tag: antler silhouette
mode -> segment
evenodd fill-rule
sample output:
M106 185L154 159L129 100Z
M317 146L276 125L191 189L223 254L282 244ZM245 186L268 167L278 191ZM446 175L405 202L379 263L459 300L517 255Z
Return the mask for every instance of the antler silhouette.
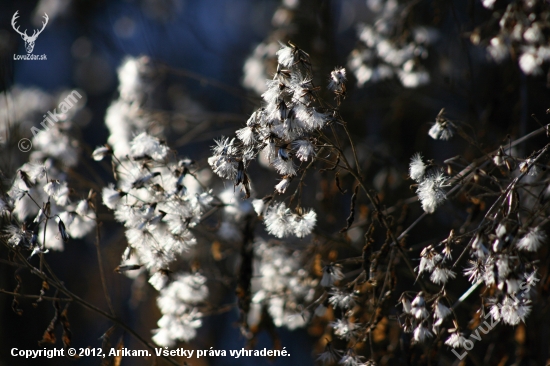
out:
M33 34L30 36L27 35L26 31L26 28L24 32L19 31L19 26L16 26L16 21L19 16L17 11L16 11L12 18L11 24L14 30L23 37L23 39L27 41L27 40L34 41L38 36L44 29L48 22L49 18L47 14L45 13L43 17L46 21L41 23L43 24L42 29L38 30L34 30Z
M23 37L28 39L28 35L26 34L26 30L23 32L19 31L19 26L16 27L16 19L19 17L18 12L19 11L16 11L12 18L11 24L14 30Z
M44 29L47 24L49 19L46 13L44 13L46 14L42 17L45 18L45 22L42 22L43 25L41 30L37 31L38 30L34 30L33 35L30 37L28 38L35 39L38 37L38 36Z

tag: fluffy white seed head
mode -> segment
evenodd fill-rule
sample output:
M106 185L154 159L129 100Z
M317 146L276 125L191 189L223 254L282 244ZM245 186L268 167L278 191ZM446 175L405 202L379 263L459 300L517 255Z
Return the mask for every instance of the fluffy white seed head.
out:
M421 182L424 176L426 170L426 166L422 160L422 156L418 153L411 158L411 161L409 169L409 174L411 178L417 182Z

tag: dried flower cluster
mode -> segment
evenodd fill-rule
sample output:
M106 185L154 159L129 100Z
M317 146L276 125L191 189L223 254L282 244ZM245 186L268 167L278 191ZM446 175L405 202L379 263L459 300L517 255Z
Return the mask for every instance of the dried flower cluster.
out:
M413 88L427 84L430 80L430 75L421 62L428 57L428 48L437 38L437 30L422 26L418 26L408 30L409 36L404 36L397 30L402 27L402 23L408 9L408 5L403 5L394 0L385 1L367 1L370 10L374 12L376 19L372 25L363 24L358 27L359 45L350 55L348 64L355 76L359 86L369 83L376 83L397 77L405 88Z
M244 86L262 94L252 114L240 116L241 126L228 126L234 133L215 139L211 149L197 141L190 158L180 156L175 148L186 144L169 138L171 123L162 119L175 111L155 111L153 84L169 66L156 67L147 57L125 58L118 70L118 95L106 111L107 143L92 150L85 145L73 120L78 108L34 136L29 161L18 162L0 192L2 242L16 271L28 270L43 283L39 295L25 295L16 272L17 289L6 293L14 296L13 309L17 311L17 298L27 296L53 302L56 312L53 328L62 321L61 300L86 306L133 335L111 303L101 253L102 245L116 253L113 275L123 274L134 281L132 300L153 293L161 315L149 339L165 349L194 341L210 314L238 313L243 346L253 348L261 335L267 333L275 346L279 343L276 327L317 338L314 351L318 363L325 365L363 366L430 363L436 357L463 349L470 352L474 335L481 337L475 326L495 345L511 335L490 334L485 319L516 330L516 343L532 335L525 329L548 316L541 298L547 295L550 199L548 126L533 113L536 128L525 122L508 130L506 140L490 129L491 107L479 108L473 99L468 113L456 113L458 103L445 106L456 119L448 119L438 100L422 95L436 121L411 128L406 125L410 111L402 100L386 102L388 114L404 114L394 146L376 141L386 125L365 117L376 100L364 99L348 107L347 103L365 90L348 90L347 78L355 78L360 86L397 77L406 89L437 82L440 73L428 71L428 51L444 33L425 27L413 16L418 2L370 0L366 3L374 22L359 26L359 44L346 59L348 68L323 65L293 42L281 43L303 19L296 17L303 2L284 0L273 15L274 32L255 49L245 66ZM498 21L499 33L490 37L488 52L498 63L510 55L517 58L522 72L535 77L544 71L548 53L548 2L526 0L507 2L484 0L478 3ZM75 239L91 239L93 231L107 311L91 305L68 289L48 264L52 250L61 251ZM13 113L0 114L0 133L18 133L33 126L33 119L56 101L44 92L16 88L5 93L0 108L14 104ZM120 228L119 235L107 240L101 231L102 222ZM402 144L413 129L424 146ZM475 44L483 42L479 28L468 35ZM223 134L216 130L201 141ZM347 14L349 22L364 22ZM527 109L530 99L518 104ZM48 327L45 338L56 329Z
M236 132L237 138L222 137L218 140L208 161L214 172L222 178L233 180L235 186L241 186L247 198L251 195L251 182L247 170L251 162L258 157L281 174L281 181L274 187L278 193L283 194L304 165L315 156L317 148L318 132L331 122L330 110L321 107L317 101L317 88L313 83L308 53L306 53L291 43L277 51L278 67L273 79L267 81L268 88L262 95L265 105L254 112L247 122L246 126ZM259 202L256 208L259 215L263 215L266 227L269 232L279 238L292 234L302 238L311 233L316 221L316 212L299 208L293 212L282 202L278 203L270 201L264 206ZM338 69L333 72L329 87L340 95L345 94L345 69Z
M173 345L176 340L188 340L195 337L195 329L201 325L200 314L194 305L205 300L208 290L205 285L205 278L198 274L178 273L170 276L171 264L197 243L195 237L190 231L200 220L203 213L209 208L213 198L209 192L203 191L191 172L192 162L188 159L178 159L163 142L145 133L141 133L130 142L130 154L121 160L112 155L117 177L117 188L112 184L102 190L103 204L114 210L115 218L124 225L128 244L118 271L130 272L133 277L136 271L143 267L148 270L150 284L161 292L158 301L163 316L158 323L160 328L156 331L155 340L159 345ZM94 152L97 161L112 153L112 149L101 147Z
M482 0L483 6L492 10L496 5L499 9L494 12L495 16L499 17L498 25L499 29L488 41L487 48L488 53L493 60L500 64L512 54L516 55L521 70L528 75L537 75L542 73L542 67L550 58L550 41L548 37L549 29L548 22L550 18L550 5L545 1L533 0L513 1L506 4L490 0ZM474 44L482 43L481 30L477 29L470 37Z
M431 337L442 334L440 327L451 314L448 305L443 304L442 300L450 301L446 293L447 285L458 276L454 269L458 261L452 262L452 246L467 238L467 244L461 256L468 252L468 263L463 272L472 284L472 290L481 285L491 290L483 292L480 312L483 316L488 311L495 321L515 325L525 321L531 310L532 289L538 280L536 262L530 253L535 252L548 242L546 234L536 223L542 220L535 215L545 209L534 197L547 194L535 185L528 185L522 190L517 189L521 180L533 181L538 176L537 161L545 155L548 145L522 161L508 154L509 150L502 147L495 152L494 159L483 164L493 164L492 168L485 168L482 174L487 179L497 173L496 167L505 165L505 161L514 161L506 165L510 171L500 178L499 183L503 188L502 192L497 191L497 198L492 208L472 232L458 236L452 230L450 236L438 244L425 246L420 254L420 263L416 270L419 278L424 273L429 274L431 282L442 286L440 291L427 299L423 292L418 293L411 303L406 293L401 296L403 325L404 332L412 332L414 342L424 342ZM428 213L433 213L438 205L447 197L443 188L449 180L431 163L428 167L417 153L412 159L409 170L410 177L419 183L417 192L423 208ZM466 340L463 332L459 331L458 319L454 318L454 328L447 329L450 335L444 343L454 348L464 348ZM478 171L473 177L461 183L461 189L475 189L481 178ZM440 114L429 134L434 138L434 126L442 130ZM427 303L432 303L430 312Z
M410 177L418 183L418 187L417 192L419 200L421 201L422 207L426 213L433 213L435 210L446 198L444 187L448 186L447 181L448 179L440 169L432 167L427 168L420 154L417 154L412 157L409 170Z
M304 304L309 304L314 300L318 281L312 278L308 272L302 267L303 257L299 251L291 252L279 243L270 243L260 240L254 244L254 251L256 259L254 267L257 272L256 280L251 284L253 293L251 307L247 320L249 326L257 326L262 317L262 312L265 308L277 327L285 327L291 330L305 326L309 321L311 314L304 308Z
M45 124L47 128L36 133L32 141L34 147L29 160L18 169L10 189L0 199L0 213L9 214L11 225L7 229L7 241L10 246L32 251L31 255L49 250L63 250L69 238L77 239L82 238L94 229L96 216L93 205L94 191L78 192L68 186L68 171L78 164L79 146L77 139L72 136L74 125L72 118L76 109L70 114L56 116L60 119L57 123ZM35 90L15 90L7 98L17 100L25 96L31 100L31 107L26 115L12 116L20 127L28 126L26 120L38 108L52 103L55 99L51 96L43 100L44 104L37 102L44 95Z

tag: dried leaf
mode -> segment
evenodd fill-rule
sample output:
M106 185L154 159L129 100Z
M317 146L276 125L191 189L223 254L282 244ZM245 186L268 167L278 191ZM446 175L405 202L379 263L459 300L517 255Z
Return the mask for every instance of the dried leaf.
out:
M113 364L113 357L108 356L111 348L111 343L110 338L115 328L116 327L112 326L101 336L102 342L102 352L105 357L102 361L101 366L112 366Z
M240 318L241 332L248 337L249 327L247 322L248 314L250 309L251 295L251 284L253 272L253 261L254 255L253 251L254 231L253 217L248 217L243 234L243 244L241 248L241 255L242 259L236 291L240 313Z
M223 257L221 250L221 246L220 242L216 241L214 241L211 246L211 251L212 257L217 261L219 261L224 258Z
M346 189L345 191L341 188L340 183L339 174L338 172L335 176L335 182L337 187L341 194L345 194L347 191Z
M46 344L55 344L56 342L55 330L60 323L59 316L59 303L56 299L55 301L54 299L53 304L55 311L54 316L44 333L41 341L39 341L39 345Z
M64 347L66 348L70 347L72 338L72 333L70 329L70 324L67 315L67 311L68 303L67 306L63 311L61 314L60 320L63 330L62 340L63 342Z
M347 223L346 227L340 230L340 234L346 232L350 228L354 221L355 211L355 205L359 188L359 186L356 186L353 194L351 200L350 214L347 219Z
M118 343L117 348L117 354L114 358L113 362L113 366L120 366L122 359L122 350L124 346L124 345L122 337L121 337Z
M122 265L118 266L115 268L115 272L120 273L126 272L127 271L136 270L140 269L143 265L140 265L135 264L131 265Z
M331 171L335 170L338 165L340 161L340 157L338 155L336 162L335 160L335 164L330 168L328 168L320 169L320 171L318 172Z
M16 314L21 316L23 314L23 310L19 308L19 303L17 299L17 296L14 296L12 303L12 309ZM15 278L17 282L17 286L15 288L13 292L16 294L18 294L21 286L21 282L22 282L21 278L19 275L15 275Z
M43 301L43 297L48 289L49 289L49 283L48 285L47 281L43 281L42 284L41 291L40 289L40 294L37 300L32 305L35 307L37 307L38 303L42 301Z
M522 323L520 323L515 332L514 338L518 344L523 345L525 344L526 340L526 329L524 324Z

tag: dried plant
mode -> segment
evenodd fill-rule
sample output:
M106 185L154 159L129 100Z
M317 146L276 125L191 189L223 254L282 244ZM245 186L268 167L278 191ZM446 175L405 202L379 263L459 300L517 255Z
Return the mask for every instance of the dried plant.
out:
M238 311L240 336L247 348L254 349L262 332L270 334L274 349L282 347L277 328L306 329L315 339L314 358L319 364L364 365L432 364L449 365L465 357L480 365L482 337L496 344L498 335L489 332L498 322L503 329L530 329L549 317L544 298L548 291L548 223L550 215L549 127L537 113L531 116L540 127L528 130L524 123L504 140L488 128L483 118L463 120L445 105L437 105L431 125L420 130L423 148L399 161L390 144L371 147L360 134L362 105L354 96L397 76L403 89L428 87L441 70L430 70L427 51L443 34L413 17L418 2L386 1L367 1L373 24L357 24L359 40L346 60L348 68L326 64L292 41L282 42L295 30L291 25L301 4L286 0L277 10L274 33L258 46L245 66L244 86L262 95L250 117L239 119L240 126L214 140L209 151L190 150L184 157L176 149L201 133L190 114L161 110L156 101L158 80L179 72L146 57L126 58L118 69L118 93L103 118L110 135L102 146L91 149L76 120L84 103L35 136L28 161L4 160L6 178L0 194L3 254L0 264L13 267L16 288L0 292L13 297L12 310L21 315L20 299L52 302L55 313L40 342L56 344L56 329L63 329L62 344L67 350L73 342L69 308L76 303L110 321L101 346L108 350L114 330L129 333L152 352L195 342L208 316ZM468 35L475 45L483 44L496 63L510 56L517 58L522 80L542 74L547 58L546 1L481 2L485 8L495 9L491 21L499 20L498 34L485 35L493 24L483 24ZM52 268L50 256L77 240L94 247L97 257L97 274L107 310L76 294ZM107 272L125 275L133 281L132 304L154 298L160 314L148 338L123 321L112 298ZM15 100L14 114L4 114L0 132L15 136L32 127L31 116L52 107L57 98L33 89L5 91L6 100ZM206 128L228 116L209 114L186 96L182 97L205 121ZM23 271L42 283L37 292L24 287ZM117 266L108 267L104 249L117 252ZM483 363L491 364L504 359L487 351ZM191 135L187 140L172 133L179 130ZM163 354L168 363L177 365L179 360ZM519 355L516 363L535 359ZM520 354L525 344L519 341L515 351ZM521 338L508 332L502 339ZM119 234L107 233L104 224Z

